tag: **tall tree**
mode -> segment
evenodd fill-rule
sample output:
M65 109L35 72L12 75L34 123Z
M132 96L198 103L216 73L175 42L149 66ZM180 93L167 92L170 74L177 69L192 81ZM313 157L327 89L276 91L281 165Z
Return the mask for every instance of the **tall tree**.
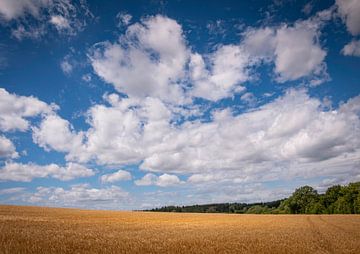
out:
M289 211L288 212L297 214L306 213L313 213L317 208L315 206L319 199L319 195L315 189L309 186L304 186L295 190L295 192L288 199L284 201L284 208Z

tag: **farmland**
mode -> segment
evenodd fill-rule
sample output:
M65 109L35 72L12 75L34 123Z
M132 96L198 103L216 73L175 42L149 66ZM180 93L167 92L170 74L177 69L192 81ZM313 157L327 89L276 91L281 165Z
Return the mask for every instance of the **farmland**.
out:
M33 207L9 206L0 206L0 253L7 253L359 253L360 247L360 215L260 215L173 213L132 212L114 211L102 211Z

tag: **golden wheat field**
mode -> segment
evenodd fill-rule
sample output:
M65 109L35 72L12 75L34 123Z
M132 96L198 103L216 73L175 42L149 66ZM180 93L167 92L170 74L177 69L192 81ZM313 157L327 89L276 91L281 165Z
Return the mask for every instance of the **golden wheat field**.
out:
M360 216L354 215L250 215L165 213L135 212L99 211L34 207L6 206L0 206L0 253L360 253Z

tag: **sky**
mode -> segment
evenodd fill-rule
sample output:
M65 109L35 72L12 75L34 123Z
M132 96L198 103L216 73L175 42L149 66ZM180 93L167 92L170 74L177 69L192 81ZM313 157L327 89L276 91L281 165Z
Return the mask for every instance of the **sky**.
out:
M300 186L311 185L321 193L331 185L360 181L360 0L326 0L220 1L140 1L0 0L0 204L7 204L125 210L145 209L167 205L183 205L228 202L262 202L285 198Z

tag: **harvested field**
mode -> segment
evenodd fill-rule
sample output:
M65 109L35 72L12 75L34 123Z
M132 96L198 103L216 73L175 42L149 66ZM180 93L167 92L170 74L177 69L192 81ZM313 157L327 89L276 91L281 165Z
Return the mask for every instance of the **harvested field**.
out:
M208 214L168 213L100 211L12 206L0 206L0 253L7 253L360 253L360 215L262 215Z

